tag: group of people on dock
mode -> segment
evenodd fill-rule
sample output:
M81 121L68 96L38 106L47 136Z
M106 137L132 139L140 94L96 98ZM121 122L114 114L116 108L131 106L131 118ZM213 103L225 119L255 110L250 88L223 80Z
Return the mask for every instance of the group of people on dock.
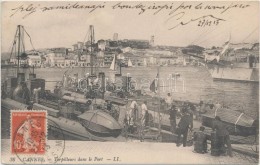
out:
M178 124L177 125L176 120L178 113L178 111L176 107L173 103L171 103L171 107L169 102L167 102L169 99L170 95L169 92L166 100L167 105L169 105L169 112L170 116L171 130L172 132L177 134L177 141L176 145L179 147L181 144L181 136L183 137L182 140L183 147L186 147L187 143L187 139L189 131L189 129L191 133L193 129L193 116L195 113L195 118L199 120L201 120L201 116L202 114L207 112L207 109L205 108L205 104L201 101L199 105L198 109L192 104L185 102L181 109L180 120ZM226 154L226 150L225 145L227 146L227 152L230 157L232 157L233 156L229 133L225 125L221 120L219 116L216 116L214 121L213 122L212 130L213 132L211 136L215 136L213 137L215 138L211 137L211 144L212 142L213 144L212 139L215 139L215 146L211 145L218 155ZM207 153L207 137L205 133L204 134L205 127L201 126L200 126L199 130L193 133L194 149L195 152L200 153ZM211 109L208 110L212 110L215 108L219 108L222 106L218 103L215 104L217 105L211 104L207 106Z
M194 152L201 153L207 153L207 137L204 131L205 127L201 126L197 132L193 132L193 119L200 120L201 114L206 113L205 104L201 101L198 107L185 101L181 107L175 105L170 93L169 92L164 100L166 104L165 108L162 113L169 114L170 126L170 133L177 135L176 146L180 147L182 143L184 148L188 145L187 141L191 140L189 135L192 133L192 138L194 146ZM141 128L144 128L149 125L150 120L150 116L147 107L147 101L143 101L141 105L141 114L138 110L138 106L137 102L133 100L130 105L129 109L127 111L125 120L125 124L128 126L127 129L129 133L134 133L134 127L135 123L139 121ZM217 143L216 147L214 149L218 149L218 154L225 153L226 149L224 148L226 144L229 156L232 156L232 150L229 135L229 133L225 127L224 123L221 120L219 116L216 116L212 129L216 133L212 135L216 139ZM211 109L220 107L222 105L218 104L214 105L213 104L208 107ZM177 119L180 121L177 124Z
M149 119L149 115L147 105L147 101L143 101L142 105L141 106L141 117L138 111L138 105L136 101L132 101L129 109L126 113L125 123L128 127L128 131L131 133L135 132L134 131L134 123L136 123L139 119L140 121L140 125L143 129L146 126L148 126Z

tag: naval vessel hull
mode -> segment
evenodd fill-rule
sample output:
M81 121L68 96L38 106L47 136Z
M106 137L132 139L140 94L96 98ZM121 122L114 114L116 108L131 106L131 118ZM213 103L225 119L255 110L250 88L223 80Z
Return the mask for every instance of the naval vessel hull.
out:
M92 133L85 128L80 122L62 117L55 117L57 112L53 111L49 112L50 108L42 105L40 106L36 106L32 109L35 110L47 110L48 114L52 114L47 116L48 123L48 131L50 131L55 134L56 133L67 135L76 139L82 140L103 141L125 141L125 138L121 136L115 137L109 136L111 137L99 136L98 136ZM2 113L9 113L10 116L11 109L12 110L18 110L27 109L27 105L8 98L1 100L1 107ZM38 108L41 107L40 109Z
M249 64L245 63L238 63L233 66L225 67L227 66L214 66L209 64L208 67L210 68L209 71L213 79L213 80L224 81L230 81L247 82L252 82L259 83L259 68L257 64L256 66L251 68L247 66Z

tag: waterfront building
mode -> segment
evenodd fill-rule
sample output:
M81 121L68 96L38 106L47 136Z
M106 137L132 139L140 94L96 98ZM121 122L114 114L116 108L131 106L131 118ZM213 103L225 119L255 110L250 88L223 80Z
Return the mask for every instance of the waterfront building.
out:
M78 58L78 62L83 61L87 64L88 67L90 64L90 57L91 59L90 54L83 54L85 55L81 55L80 58L79 60Z
M71 45L73 46L73 51L77 51L78 49L78 45L76 44Z
M104 55L104 60L103 58L104 64L104 66L110 66L113 60L113 58L115 54L116 53L110 52L105 52Z
M98 43L98 49L102 51L105 51L106 45L106 44L105 40L99 40Z
M27 65L28 64L28 60L26 59L20 59L19 62L20 65ZM14 64L17 65L18 63L18 59L16 58L11 58L10 60L10 64Z
M251 49L257 51L259 51L259 43L255 43L255 45L254 43Z
M156 65L157 63L157 58L152 56L151 57L147 57L149 58L148 63L148 65Z
M82 50L84 47L84 43L83 42L79 42L77 43L78 47L78 50Z
M146 54L151 55L163 57L172 57L173 55L174 54L170 51L164 50L155 50L147 49L145 52Z
M41 57L37 55L28 55L27 61L28 59L28 64L29 66L40 67L42 62Z
M73 58L68 58L64 60L64 67L73 67L77 66L77 60Z
M97 53L96 60L96 65L100 67L103 67L105 65L104 62L104 51L100 51Z
M62 53L56 53L52 52L52 53L47 54L47 56L46 60L50 67L65 67L65 58Z
M146 58L135 56L131 56L127 55L129 56L125 56L125 60L124 60L126 64L130 58L130 62L131 61L133 66L144 66L146 64L147 66Z

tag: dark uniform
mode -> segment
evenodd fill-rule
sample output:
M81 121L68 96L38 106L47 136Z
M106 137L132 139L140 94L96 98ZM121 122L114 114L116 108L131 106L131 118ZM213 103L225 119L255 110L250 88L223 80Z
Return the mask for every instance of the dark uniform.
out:
M207 143L206 134L202 131L201 130L199 131L194 133L194 151L198 153L206 153L207 151Z
M107 109L110 113L112 109L112 105L111 102L107 102Z
M30 102L30 91L27 86L26 83L22 83L22 98L24 101L24 103L28 105Z
M177 134L178 134L177 146L181 145L180 144L181 135L183 135L183 146L186 147L187 140L187 136L189 127L191 124L191 119L189 114L185 113L184 116L181 117L181 119L178 124Z
M175 106L173 104L169 112L170 114L170 120L171 128L171 132L174 133L176 129L176 119L177 111Z
M232 157L233 156L232 151L231 143L230 140L229 133L226 128L226 127L222 121L220 120L215 120L213 123L213 130L216 130L216 134L219 147L221 153L226 153L225 146L226 143L228 150L228 155Z

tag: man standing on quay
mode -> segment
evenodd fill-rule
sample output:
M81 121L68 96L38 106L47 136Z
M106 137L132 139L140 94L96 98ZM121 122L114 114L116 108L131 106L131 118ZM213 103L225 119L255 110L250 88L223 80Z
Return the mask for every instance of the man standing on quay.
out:
M178 136L177 143L176 145L179 147L181 145L180 141L181 139L181 135L183 135L183 147L186 147L187 140L188 130L191 125L191 119L187 109L185 109L187 108L183 109L183 117L182 115L181 119L178 124L177 132Z
M216 115L215 120L213 123L213 128L212 126L213 131L216 130L217 139L219 144L221 154L222 153L226 153L225 146L226 143L228 150L228 155L231 157L233 157L232 149L230 140L229 133L226 128L226 127L222 121L221 120L219 116L217 116Z

